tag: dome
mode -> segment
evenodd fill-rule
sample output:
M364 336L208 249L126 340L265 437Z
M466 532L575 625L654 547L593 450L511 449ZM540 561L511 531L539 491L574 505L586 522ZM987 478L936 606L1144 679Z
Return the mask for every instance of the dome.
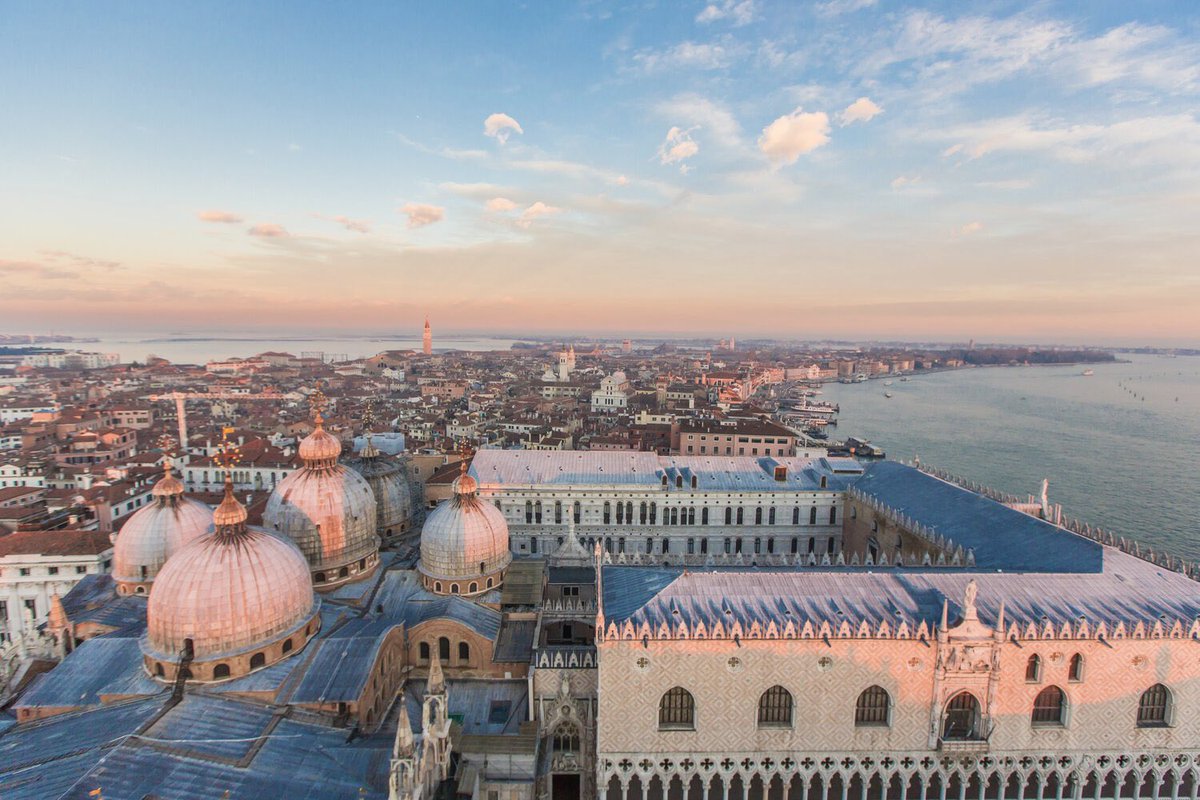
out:
M346 459L345 465L363 477L371 489L376 501L376 532L382 540L389 543L409 531L413 523L413 501L408 479L407 464L401 460L382 454L372 446L368 437L367 445L354 457Z
M511 561L508 527L501 510L479 498L476 479L464 473L453 484L453 496L430 513L422 530L419 569L428 588L442 594L477 594L500 585L505 571Z
M153 486L151 503L133 513L117 533L114 546L112 575L119 594L145 594L168 558L187 544L205 533L213 516L206 504L183 496L184 485L171 473L170 463L166 463L163 477Z
M264 512L264 523L267 528L286 536L296 543L309 563L313 582L321 589L370 575L378 562L378 551L376 498L363 476L336 462L341 448L335 437L325 433L318 415L316 430L301 443L301 456L306 464L282 480L272 492Z
M261 529L245 526L245 509L233 496L231 484L226 482L226 497L213 515L214 530L184 546L169 559L154 582L147 608L147 635L143 641L143 652L152 672L166 678L163 667L174 667L189 645L192 653L191 675L200 680L234 677L274 662L302 646L318 627L314 619L320 604L312 590L307 562L294 544Z

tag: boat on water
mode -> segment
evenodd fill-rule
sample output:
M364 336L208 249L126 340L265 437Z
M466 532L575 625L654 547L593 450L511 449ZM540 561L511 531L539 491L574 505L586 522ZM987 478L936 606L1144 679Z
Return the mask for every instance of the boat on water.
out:
M1093 369L1088 368L1083 370L1082 376L1092 376L1095 374Z
M884 397L889 399L893 397L893 393L886 391L884 393Z
M860 439L856 437L848 437L845 443L845 446L853 457L861 459L882 459L886 457L884 451L880 448L873 445L867 440Z

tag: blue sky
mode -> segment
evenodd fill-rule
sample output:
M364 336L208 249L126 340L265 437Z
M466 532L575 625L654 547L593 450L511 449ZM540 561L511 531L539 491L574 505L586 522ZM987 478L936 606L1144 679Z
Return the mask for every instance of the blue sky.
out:
M1200 190L1200 33L1195 3L907 3L840 0L811 4L745 1L712 3L378 4L0 3L0 283L0 311L9 330L146 328L408 329L429 313L443 330L769 333L781 336L916 336L1062 340L1195 341L1200 309Z

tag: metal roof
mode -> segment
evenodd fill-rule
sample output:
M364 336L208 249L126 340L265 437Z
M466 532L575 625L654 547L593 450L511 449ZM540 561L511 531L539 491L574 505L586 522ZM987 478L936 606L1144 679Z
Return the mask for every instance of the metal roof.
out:
M518 559L511 563L505 576L501 594L501 604L505 606L527 606L540 605L546 568L545 561L538 559Z

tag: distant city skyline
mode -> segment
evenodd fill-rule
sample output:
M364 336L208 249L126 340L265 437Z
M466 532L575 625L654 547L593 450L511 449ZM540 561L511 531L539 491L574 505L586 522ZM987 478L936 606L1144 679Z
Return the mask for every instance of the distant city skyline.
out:
M368 5L269 4L25 6L0 0L1 94L7 118L0 140L0 330L81 333L128 331L419 332L427 314L437 336L459 333L709 336L1200 345L1200 231L1200 17L1188 3L896 3L844 0L805 4L743 0L667 4L474 4L451 8Z

